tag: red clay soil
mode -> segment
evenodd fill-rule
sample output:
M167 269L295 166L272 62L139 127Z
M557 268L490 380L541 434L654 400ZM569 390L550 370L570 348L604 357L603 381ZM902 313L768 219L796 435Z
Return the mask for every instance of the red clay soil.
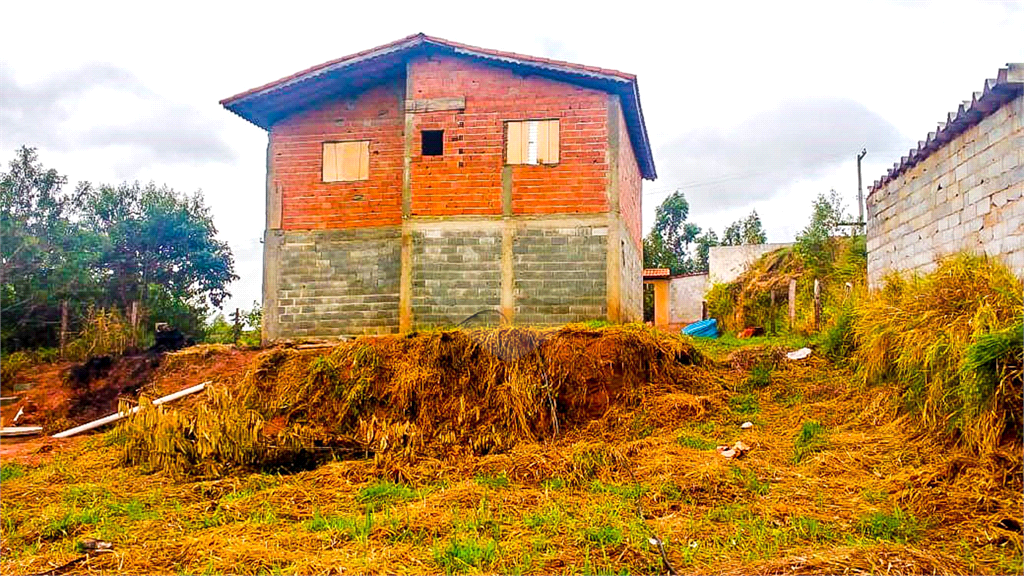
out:
M39 365L26 369L17 375L18 384L31 386L28 390L15 393L22 398L16 403L0 409L4 425L12 425L11 421L20 408L24 408L24 413L17 423L18 426L42 426L48 435L117 412L119 397L136 401L141 393L154 398L207 381L229 381L242 376L258 350L239 350L232 347L208 347L200 346L169 354L142 354L117 358L108 373L84 385L74 385L65 377L73 363L64 362ZM4 444L15 444L5 440Z

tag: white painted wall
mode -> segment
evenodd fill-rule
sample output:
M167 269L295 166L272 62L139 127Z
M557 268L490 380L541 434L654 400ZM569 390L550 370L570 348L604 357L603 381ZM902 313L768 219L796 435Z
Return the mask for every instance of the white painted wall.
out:
M709 286L707 274L671 278L669 282L669 322L674 324L695 322L701 320L704 295Z
M731 282L744 272L747 266L765 254L781 248L792 246L792 243L770 243L766 244L711 247L709 254L709 284Z

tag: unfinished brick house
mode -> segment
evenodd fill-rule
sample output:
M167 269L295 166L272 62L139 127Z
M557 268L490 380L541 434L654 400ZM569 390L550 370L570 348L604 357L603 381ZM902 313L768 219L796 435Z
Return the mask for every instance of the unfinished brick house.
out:
M633 74L473 47L419 34L311 68L220 102L223 106L268 132L263 293L265 339L389 333L461 322L476 314L523 324L556 324L593 319L636 322L642 318L641 249L641 179L655 179L656 173Z

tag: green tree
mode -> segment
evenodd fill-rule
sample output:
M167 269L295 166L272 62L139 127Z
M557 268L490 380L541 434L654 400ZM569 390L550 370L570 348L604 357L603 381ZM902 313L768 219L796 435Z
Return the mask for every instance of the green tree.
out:
M839 194L832 189L828 195L819 194L813 203L813 208L810 223L797 235L795 248L804 258L806 262L820 273L824 274L830 270L837 255L838 244L835 237L840 229L840 224L844 219L845 208Z
M34 148L21 147L5 173L0 174L0 345L6 351L57 344L62 300L68 300L72 319L81 318L88 307L129 309L131 302L138 301L153 320L166 321L197 335L210 306L219 306L228 295L227 284L235 279L233 258L227 244L216 239L216 230L201 195L183 196L166 187L130 185L95 187L82 182L71 195L63 191L68 179L52 169L43 168Z
M767 238L760 217L754 209L745 219L735 221L726 228L724 232L721 244L727 246L733 246L747 244L761 244L765 243Z
M68 180L55 170L43 168L34 149L22 146L16 153L7 172L0 174L0 322L4 349L52 345L56 342L61 318L60 302L66 298L78 310L84 309L94 296L90 268L96 257L96 239L83 231L73 219L75 198L62 190ZM80 294L85 298L72 298Z
M736 221L729 225L724 231L721 244L724 246L731 246L740 245L743 243L742 232L742 221Z
M743 222L742 229L742 234L743 244L765 244L767 237L760 218L755 209L751 213Z
M689 247L701 233L701 228L687 221L689 213L689 204L682 192L676 191L668 197L656 208L654 226L644 241L644 268L664 267L670 269L673 274L688 273L694 271L695 264L689 253Z
M152 318L174 323L177 327L194 333L202 327L202 320L211 305L218 308L228 295L227 285L235 279L233 257L226 243L216 239L216 229L201 194L183 195L166 186L125 184L117 186L82 187L80 194L81 213L84 226L103 239L99 270L104 292L113 304L126 308L135 300L142 302Z
M696 249L695 260L695 265L696 271L703 272L708 272L709 268L709 258L710 248L719 245L719 240L716 233L709 228L706 232L696 239L695 244Z

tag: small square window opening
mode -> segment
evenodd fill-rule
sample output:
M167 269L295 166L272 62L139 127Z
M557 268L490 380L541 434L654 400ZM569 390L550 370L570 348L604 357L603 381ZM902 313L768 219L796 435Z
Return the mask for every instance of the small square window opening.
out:
M422 156L439 156L443 155L443 140L444 130L425 130L421 132L422 140Z

